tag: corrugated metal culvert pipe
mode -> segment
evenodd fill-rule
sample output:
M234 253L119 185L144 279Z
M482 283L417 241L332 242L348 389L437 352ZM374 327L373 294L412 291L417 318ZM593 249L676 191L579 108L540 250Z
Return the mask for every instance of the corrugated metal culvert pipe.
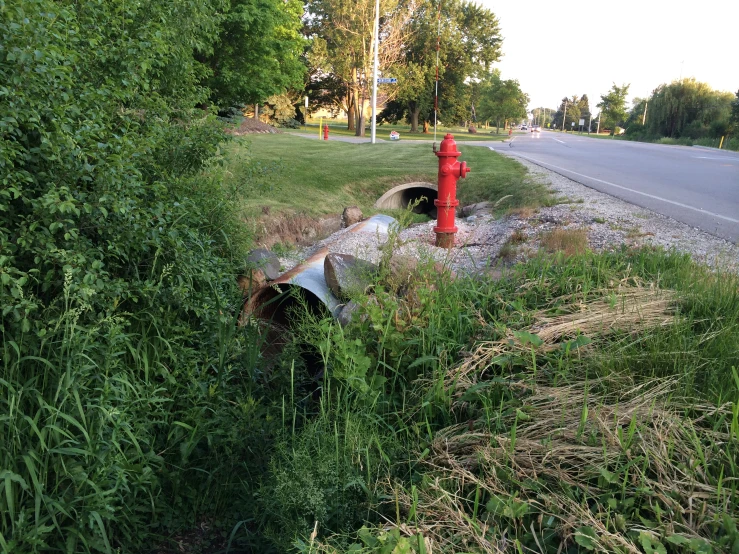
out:
M255 292L245 303L242 314L242 320L251 315L285 326L290 326L289 315L290 310L298 301L294 293L301 294L309 309L317 313L324 306L333 317L337 316L342 305L327 285L324 274L324 261L329 252L327 248L322 248L304 262L284 273L264 287ZM348 232L387 235L390 227L396 220L388 215L375 215L357 224Z

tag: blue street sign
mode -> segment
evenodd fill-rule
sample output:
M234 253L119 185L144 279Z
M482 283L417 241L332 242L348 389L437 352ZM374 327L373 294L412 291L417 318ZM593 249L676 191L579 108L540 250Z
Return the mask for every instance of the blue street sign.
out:
M377 81L378 84L396 84L397 82L397 78L378 78Z

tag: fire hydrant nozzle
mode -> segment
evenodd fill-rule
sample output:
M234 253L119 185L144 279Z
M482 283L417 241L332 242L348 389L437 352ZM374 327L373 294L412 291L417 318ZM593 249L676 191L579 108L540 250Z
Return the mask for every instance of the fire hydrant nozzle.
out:
M435 153L439 160L438 187L438 196L434 203L437 208L437 225L434 229L436 236L436 246L451 248L454 243L454 235L458 229L455 225L455 211L460 202L456 197L457 179L465 178L470 169L465 162L461 162L456 159L462 154L458 150L453 135L448 133L444 138L439 148Z

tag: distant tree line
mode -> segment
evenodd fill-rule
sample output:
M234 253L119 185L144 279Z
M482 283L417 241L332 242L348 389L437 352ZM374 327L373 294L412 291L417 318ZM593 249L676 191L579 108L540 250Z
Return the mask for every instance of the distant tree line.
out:
M693 78L686 78L658 86L648 98L637 98L623 123L628 135L638 137L661 137L693 139L716 138L733 134L739 121L737 104L739 100L739 91L735 94L715 90L705 83L697 81Z
M601 111L592 120L589 128L592 132L598 128L615 133L625 130L626 137L641 140L675 139L687 141L733 137L739 127L739 91L735 94L714 90L708 85L690 77L659 85L648 98L634 98L631 109L627 109L628 84L618 85L614 83L609 91L601 96L601 100L596 106ZM589 110L583 111L583 102L587 103L587 96L564 98L553 119L553 125L561 129L564 117L565 129L570 129L572 121L578 126L578 119L590 114ZM590 117L585 117L587 127ZM567 107L565 116L565 103Z

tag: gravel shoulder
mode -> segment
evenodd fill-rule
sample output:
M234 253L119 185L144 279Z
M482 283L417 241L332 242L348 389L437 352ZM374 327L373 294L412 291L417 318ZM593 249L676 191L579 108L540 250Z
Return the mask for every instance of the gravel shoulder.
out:
M632 247L651 245L690 254L695 260L713 267L735 271L739 270L739 246L672 219L592 189L525 160L515 159L528 168L531 179L549 186L562 201L558 205L531 210L520 210L498 220L486 211L479 211L468 217L457 217L458 230L455 248L448 250L434 247L434 221L413 225L399 233L396 242L396 251L401 254L409 254L443 263L458 272L475 272L504 263L508 265L532 256L541 248L541 237L556 229L572 230L587 229L588 247L595 251L616 250L624 245ZM293 252L280 260L286 270L293 267L324 246L331 252L350 254L376 263L381 257L380 247L389 240L387 234L352 233L350 226L311 246ZM501 260L501 250L505 248L505 260ZM515 249L510 246L515 233Z

